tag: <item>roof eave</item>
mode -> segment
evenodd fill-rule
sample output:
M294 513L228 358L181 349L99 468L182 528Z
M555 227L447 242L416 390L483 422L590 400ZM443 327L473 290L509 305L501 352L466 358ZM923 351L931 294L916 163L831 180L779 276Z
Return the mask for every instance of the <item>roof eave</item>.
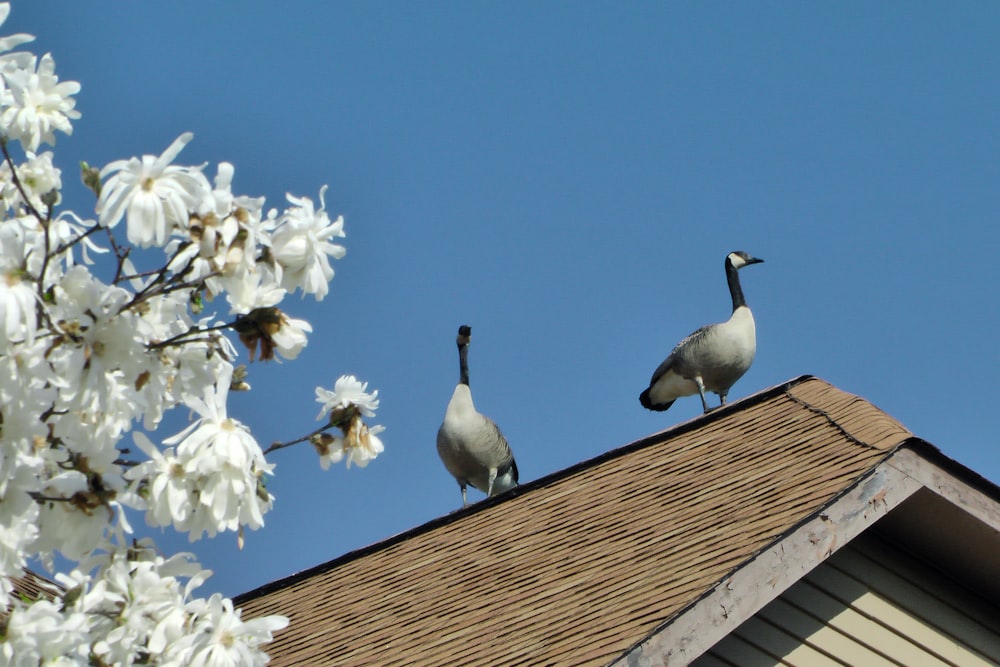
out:
M725 576L695 601L672 616L644 640L612 662L611 667L674 667L687 664L705 652L843 546L887 516L919 491L926 489L943 501L969 514L1000 538L1000 488L940 453L936 448L917 438L911 438L887 454L883 460L842 493Z

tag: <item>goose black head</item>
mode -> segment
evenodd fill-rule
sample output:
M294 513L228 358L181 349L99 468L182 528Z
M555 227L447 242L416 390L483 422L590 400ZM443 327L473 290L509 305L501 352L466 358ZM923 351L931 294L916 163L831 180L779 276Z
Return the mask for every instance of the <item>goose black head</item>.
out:
M764 260L752 256L745 252L746 251L733 251L727 256L726 263L736 269L739 269L751 264L762 263Z
M471 327L468 325L460 325L456 341L458 346L461 347L467 346L470 342L471 338Z

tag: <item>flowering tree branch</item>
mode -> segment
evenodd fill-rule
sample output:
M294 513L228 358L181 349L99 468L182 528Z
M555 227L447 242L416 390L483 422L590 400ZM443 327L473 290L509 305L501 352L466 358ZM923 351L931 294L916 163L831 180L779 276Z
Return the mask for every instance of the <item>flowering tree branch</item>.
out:
M352 376L341 376L332 390L316 388L323 426L301 438L261 449L248 426L228 414L228 392L248 389L230 329L253 360L294 359L307 344L311 326L280 309L284 296L297 290L323 300L334 272L330 261L342 257L343 218L327 215L324 186L317 206L311 198L288 195L285 209L264 211L264 198L233 194L233 166L223 161L211 183L201 167L174 164L192 134L182 134L163 153L114 161L100 169L82 164L83 181L97 198L96 219L86 220L61 206L61 172L41 146L55 144L55 132L71 133L79 83L59 81L52 56L10 50L34 39L29 34L0 37L0 356L0 610L0 664L265 664L263 647L288 620L275 616L243 622L231 601L217 594L203 599L194 593L209 577L188 554L164 557L150 540L134 540L128 514L142 511L147 525L174 528L194 540L231 531L241 546L247 529L259 529L274 500L264 482L274 468L265 455L299 442L312 442L324 470L337 461L364 466L382 452L381 426L366 424L378 407L377 393ZM31 559L45 563L61 586L50 599L25 600L13 594L9 577L19 574ZM164 437L157 433L167 411L181 407L195 417L181 432ZM94 241L105 232L114 279L105 283L89 269L107 250ZM228 310L227 323L201 311L212 300ZM19 142L25 158L19 164L9 148ZM56 556L71 564L69 571L55 571ZM11 7L0 1L0 25ZM123 224L125 242L115 236Z
M333 391L317 388L317 401L323 405L318 420L329 414L325 425L299 438L285 442L274 442L262 453L266 454L307 441L313 445L320 457L321 466L326 470L331 463L337 463L346 456L348 466L353 462L362 467L384 450L378 435L383 427L377 426L369 428L362 420L362 416L373 416L378 406L377 392L367 393L367 383L360 382L353 376L344 376L338 380ZM333 428L340 429L341 435L334 435L329 432Z

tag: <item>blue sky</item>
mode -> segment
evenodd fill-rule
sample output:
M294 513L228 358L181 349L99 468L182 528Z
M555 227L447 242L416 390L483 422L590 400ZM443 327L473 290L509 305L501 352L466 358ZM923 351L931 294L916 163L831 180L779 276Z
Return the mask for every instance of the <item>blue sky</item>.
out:
M298 437L316 427L313 388L353 372L379 389L386 453L366 469L321 471L308 445L277 452L274 509L240 553L231 535L199 543L158 535L166 550L192 549L216 575L206 586L234 595L456 510L461 495L435 454L435 435L458 375L454 337L459 324L472 324L471 384L478 408L501 424L526 482L700 414L698 397L680 400L666 413L647 413L636 398L674 343L698 326L728 318L730 304L722 270L725 253L740 248L767 260L740 273L757 322L758 354L754 366L730 393L731 401L808 372L865 397L950 456L994 481L1000 481L996 428L999 312L993 283L1000 249L1000 50L996 38L1000 3L903 3L288 2L169 2L16 0L2 34L35 33L35 53L53 52L61 79L81 81L75 132L55 146L69 208L92 211L92 200L77 182L74 166L160 152L185 130L196 134L179 163L234 162L234 190L282 205L285 192L314 197L328 183L327 208L345 216L348 248L326 301L286 300L287 311L312 323L316 331L298 362L252 366L253 392L231 398L231 414L250 425L261 444Z

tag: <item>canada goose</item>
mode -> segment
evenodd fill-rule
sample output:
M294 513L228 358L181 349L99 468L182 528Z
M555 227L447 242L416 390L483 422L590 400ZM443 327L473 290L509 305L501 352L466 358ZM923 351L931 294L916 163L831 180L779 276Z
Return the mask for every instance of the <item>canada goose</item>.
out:
M725 261L725 269L733 306L732 315L727 321L702 327L680 341L652 375L649 387L641 393L639 399L644 408L657 411L666 411L678 397L699 394L706 414L710 409L705 398L705 390L717 393L724 406L729 389L750 367L754 358L756 346L754 318L745 302L737 271L747 265L764 262L740 250L728 254Z
M437 440L438 453L448 472L455 477L461 489L463 506L467 506L466 488L469 484L490 496L501 493L517 485L518 471L512 452L503 434L492 420L476 411L470 390L467 358L471 335L471 327L464 325L459 327L457 339L460 367L460 378L447 408L444 420L438 431Z

